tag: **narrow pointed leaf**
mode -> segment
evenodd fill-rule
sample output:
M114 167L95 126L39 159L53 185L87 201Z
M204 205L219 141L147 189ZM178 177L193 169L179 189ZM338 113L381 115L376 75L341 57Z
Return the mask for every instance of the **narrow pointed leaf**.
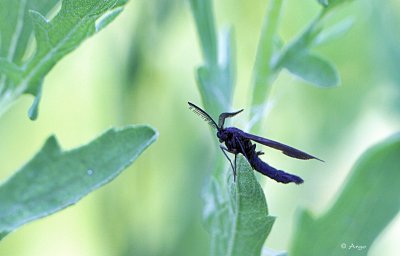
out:
M77 202L87 194L111 181L133 162L157 137L157 131L147 126L131 126L121 129L111 129L87 145L68 151L63 151L58 144L55 137L50 137L40 151L24 166L0 186L0 238L24 224L51 214Z
M320 32L314 40L313 42L313 46L317 46L333 40L342 36L350 29L353 24L353 20L351 19L347 19L345 20L340 22Z

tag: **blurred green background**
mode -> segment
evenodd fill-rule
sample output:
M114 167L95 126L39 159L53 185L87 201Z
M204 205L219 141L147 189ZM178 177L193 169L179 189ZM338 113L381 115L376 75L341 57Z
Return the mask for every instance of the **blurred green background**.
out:
M207 125L187 108L187 100L201 105L195 82L195 68L202 63L196 32L188 3L182 0L156 0L152 1L130 1L120 16L105 30L91 38L56 65L45 80L39 118L33 122L25 115L32 101L30 96L21 97L0 119L0 155L0 180L4 180L37 152L49 135L55 134L65 150L87 142L110 127L134 123L147 123L159 129L160 137L134 164L114 181L65 210L22 227L4 239L0 247L0 255L116 256L135 255L207 255L209 248L208 236L202 225L202 189L212 168L215 155L221 152L213 146ZM356 159L370 146L399 130L400 124L400 32L400 2L393 0L383 2L375 1L357 1L339 8L331 23L349 17L353 18L354 24L349 32L317 50L337 65L341 76L341 85L335 88L321 89L308 85L283 71L274 84L270 99L272 106L265 119L262 135L291 145L324 159L325 163L296 161L266 149L266 158L274 166L302 176L306 182L300 186L278 184L266 178L261 178L271 214L278 217L265 245L276 250L286 250L290 242L298 209L304 207L319 215L330 206ZM237 83L233 109L246 108L249 101L249 87L259 33L266 6L266 1L215 0L215 12L219 28L231 24L235 30L237 66ZM297 34L320 9L316 1L286 1L280 32L285 42ZM399 255L400 220L398 216L385 230L371 248L369 255ZM239 127L245 127L245 115L236 117L233 123Z

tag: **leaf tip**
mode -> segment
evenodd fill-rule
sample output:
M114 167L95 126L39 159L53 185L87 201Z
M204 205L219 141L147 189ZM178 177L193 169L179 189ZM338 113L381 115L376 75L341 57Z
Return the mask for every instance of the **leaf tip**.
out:
M103 15L97 20L95 24L95 28L96 32L98 32L104 28L109 24L122 12L123 8L124 7L119 7L115 9L111 11L110 11Z
M6 236L10 233L8 231L4 231L4 230L0 232L0 241Z
M32 104L28 111L28 117L33 121L37 119L39 110L39 103L40 99L39 98L41 97L36 96L33 103Z
M314 222L315 220L313 216L310 211L305 209L301 209L298 214L298 222L303 223L309 224Z
M43 151L48 153L57 154L61 152L61 148L58 142L56 137L53 135L51 135L46 141L43 147Z
M329 6L329 0L318 0L319 3L325 8Z
M31 106L28 111L28 115L29 117L32 121L37 119L39 111L39 104L41 99L42 87L43 80L41 80L33 89L30 88L26 91L32 94L35 97L33 102Z

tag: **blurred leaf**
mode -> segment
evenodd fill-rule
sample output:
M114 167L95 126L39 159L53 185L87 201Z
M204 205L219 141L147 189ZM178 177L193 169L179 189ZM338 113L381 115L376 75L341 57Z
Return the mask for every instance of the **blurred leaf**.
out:
M234 90L236 69L234 39L232 28L227 28L221 32L220 37L220 44L219 51L218 64L220 68L221 78L220 85L224 94L225 101L227 105L223 105L228 108L232 100Z
M253 73L253 78L252 107L251 120L256 116L264 116L260 112L259 105L263 105L273 83L279 71L273 68L272 64L274 56L278 48L277 45L281 45L277 31L282 10L282 0L273 0L269 2L267 10L265 14L257 51L256 56ZM253 121L258 123L258 119ZM263 112L263 107L260 111Z
M95 31L98 32L112 22L123 10L122 6L107 13L97 21L96 20Z
M335 67L329 62L317 56L307 53L303 53L302 55L298 54L287 58L283 64L291 73L299 77L312 84L323 87L328 87L337 85L339 82L339 76Z
M22 63L23 58L26 53L26 49L31 35L32 33L33 25L29 15L29 10L34 10L45 15L51 11L59 1L59 0L5 0L0 0L0 41L1 39L0 48L0 57L4 57L9 61L19 65Z
M254 86L253 95L253 105L257 105L264 102L264 96L273 79L274 75L275 76L271 66L272 59L275 52L276 48L274 43L278 37L277 31L280 17L282 9L282 0L272 0L269 4L267 11L264 17L263 25L258 45L255 64L254 69L253 88Z
M322 31L317 36L314 40L313 42L313 46L317 46L322 44L333 40L342 36L350 29L353 24L353 19L345 19L345 20L338 23Z
M22 72L19 68L18 66L4 58L0 58L0 75L5 75L14 82L14 83L18 81L18 79L22 76Z
M399 169L400 163L400 134L396 134L366 151L360 158L352 170L346 184L331 209L321 217L314 219L308 211L303 211L300 215L299 223L294 238L290 255L317 255L366 255L373 242L387 225L400 212L400 173ZM358 245L360 249L352 248Z
M213 116L217 115L223 111L229 109L232 101L235 76L235 62L233 50L233 41L231 28L221 33L220 44L218 48L218 41L216 37L216 32L212 4L212 0L190 0L192 10L201 44L205 64L197 70L198 87L206 110Z
M195 19L197 29L201 44L201 48L203 52L203 56L206 63L206 65L212 66L217 64L218 51L217 50L217 42L215 25L213 11L212 0L190 0L191 7L193 15Z
M329 2L329 0L318 0L319 3L325 7L328 6Z
M221 43L221 54L219 58L219 63L216 65L207 65L200 67L197 71L198 87L200 92L206 109L211 115L216 116L224 110L229 109L233 95L235 72L235 62L233 58L232 45L233 43L231 30L222 34Z
M259 256L263 245L272 227L275 218L269 215L266 200L262 189L257 180L251 167L245 158L239 154L237 164L237 180L233 183L231 171L228 178L229 188L229 195L225 197L223 189L214 181L212 185L212 197L209 197L206 207L205 215L211 237L211 255L236 255Z
M252 108L250 120L251 120L252 131L257 132L260 128L260 118L263 114L266 104L265 103L272 85L282 68L286 68L292 73L315 85L324 87L337 85L339 81L338 73L332 64L325 60L309 53L312 47L332 39L341 35L349 28L350 24L346 23L342 23L323 33L322 24L323 19L333 8L324 8L319 13L298 36L285 45L281 43L278 33L278 23L282 10L282 0L271 0L267 9L267 13L264 17L264 21L257 53L253 76ZM331 2L327 0L318 1L325 6L330 6ZM336 5L343 1L334 1L332 5Z
M397 91L397 97L394 97L392 101L394 103L389 102L384 105L391 105L400 110L400 90L396 89L400 87L400 73L398 69L400 57L400 50L399 46L400 42L400 34L395 32L394 29L400 22L400 18L398 4L396 1L390 1L382 5L380 2L372 2L371 11L372 9L371 17L374 17L374 20L369 20L368 27L372 29L371 39L373 40L371 44L373 48L370 50L373 54L374 64L374 70L378 72L383 78L378 78L386 80L387 79L392 80L393 85L395 86L394 91Z
M44 17L54 6L58 1L41 0L31 1L21 0L17 1L11 0L0 0L0 29L1 47L0 56L18 67L18 82L5 76L0 77L0 110L4 111L6 107L23 93L29 93L37 97L29 112L31 120L36 118L42 82L45 76L59 60L77 47L87 38L109 23L121 10L121 6L125 4L128 0L107 0L103 1L89 0L85 1L71 0L64 0L58 14L50 22ZM27 42L33 30L36 41L36 50L32 57L25 61L21 58L27 50ZM1 67L0 66L0 71L8 68ZM96 22L100 20L96 28ZM1 66L5 62L0 62Z
M323 31L323 19L334 9L330 7L336 6L342 3L351 1L353 0L318 0L321 4L327 7L321 10L317 17L312 20L300 35L287 44L274 59L273 66L276 70L280 70L281 68L285 67L292 73L315 85L324 87L337 85L339 82L339 77L335 67L329 62L321 58L309 53L312 47L331 40L343 34L351 26L351 22L347 21L340 23L328 30ZM300 66L302 65L307 65L304 67ZM316 67L316 70L311 70Z
M88 144L70 151L62 151L54 137L49 138L41 150L36 156L4 183L0 187L0 239L20 226L26 223L51 214L77 202L84 196L112 180L133 162L158 136L155 130L147 126L131 126L119 130L111 129Z
M158 0L154 1L148 2L153 5L154 10L155 14L155 22L160 25L161 25L166 22L165 21L174 16L173 14L175 9L183 4L184 1L180 0ZM153 19L153 16L148 18Z
M176 18L176 12L179 7L183 7L181 4L182 0L156 0L154 1L143 1L136 7L140 10L135 18L136 22L133 22L133 28L130 32L130 39L128 51L126 55L127 59L120 63L120 65L116 65L118 72L122 69L124 77L121 85L123 90L121 92L124 101L127 101L127 103L122 102L121 107L122 116L126 115L131 116L128 112L127 105L133 101L126 90L132 90L145 85L140 80L141 74L148 72L153 73L157 71L153 64L155 43L159 43L164 39L169 32L166 28L170 26L170 21Z
M318 1L323 7L328 8L332 8L344 3L347 2L354 1L352 0L318 0Z
M283 67L286 60L296 58L296 55L303 55L304 53L309 51L312 44L322 30L322 25L320 24L322 19L326 12L320 12L318 16L308 24L308 26L295 38L291 41L284 47L283 47L279 53L277 53L273 63L272 64L275 69L278 70Z

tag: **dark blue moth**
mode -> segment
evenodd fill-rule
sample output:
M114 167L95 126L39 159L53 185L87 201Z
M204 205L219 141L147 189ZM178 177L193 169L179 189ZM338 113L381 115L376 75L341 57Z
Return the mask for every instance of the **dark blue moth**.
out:
M298 184L303 183L303 179L295 175L287 173L281 170L278 170L264 162L258 157L264 153L261 151L256 151L256 144L253 144L252 141L279 150L284 154L291 157L304 160L313 159L322 160L318 158L299 150L281 143L251 134L245 132L235 127L230 127L224 128L224 123L226 118L232 117L243 111L243 109L235 112L227 113L221 113L219 117L218 124L202 109L192 103L188 102L189 108L199 115L213 127L217 130L217 136L220 143L224 143L225 145L220 145L221 150L230 162L234 176L234 181L236 178L236 160L237 154L241 153L248 161L252 167L252 168L261 173L278 182L287 184L292 182ZM234 165L226 152L234 154L235 158Z

